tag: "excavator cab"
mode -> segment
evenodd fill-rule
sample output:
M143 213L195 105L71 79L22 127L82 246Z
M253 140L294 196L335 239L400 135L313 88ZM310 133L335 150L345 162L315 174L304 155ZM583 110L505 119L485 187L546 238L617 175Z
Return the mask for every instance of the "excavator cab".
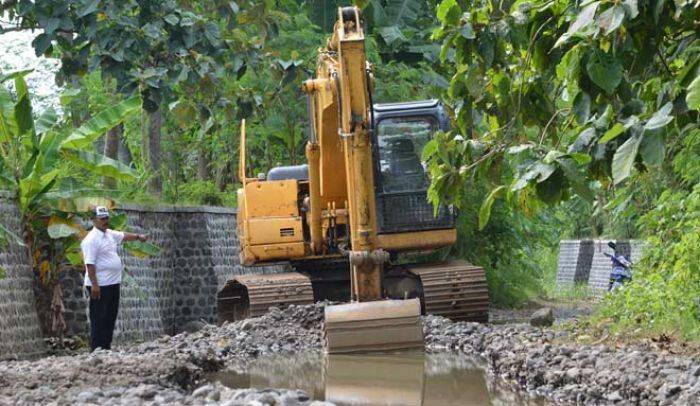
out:
M443 105L437 99L402 103L375 104L373 110L373 143L375 170L375 189L377 206L379 234L388 233L410 232L454 228L454 214L442 205L435 217L432 204L427 201L427 190L430 184L426 163L421 160L423 148L438 130L449 131L449 121Z
M429 180L426 165L421 158L423 148L437 131L449 129L449 121L441 103L436 100L379 104L372 104L372 69L365 57L363 24L358 7L339 8L338 21L325 49L320 51L315 76L302 84L302 91L307 94L310 133L306 145L307 164L300 166L272 168L265 178L247 178L245 171L245 125L241 130L241 188L238 192L239 209L237 223L242 265L251 265L288 260L294 271L271 275L251 274L232 278L218 294L219 315L221 321L257 316L273 306L310 303L316 300L351 302L325 307L326 351L331 353L422 348L423 336L420 315L427 313L439 314L457 320L483 320L487 317L488 295L483 269L460 261L427 264L393 263L389 260L402 252L431 250L452 245L456 241L455 214L444 206L435 211L427 199Z

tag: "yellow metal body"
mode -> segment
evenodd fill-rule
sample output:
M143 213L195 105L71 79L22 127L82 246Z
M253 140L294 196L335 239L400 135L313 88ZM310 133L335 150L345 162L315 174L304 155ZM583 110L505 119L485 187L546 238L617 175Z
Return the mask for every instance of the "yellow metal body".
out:
M296 180L265 181L247 178L245 170L245 120L241 127L241 135L240 178L244 186L237 191L239 206L239 212L237 218L237 231L241 244L240 255L241 263L247 265L263 261L297 258L304 257L307 252L303 236L302 221L299 211L298 199L299 195L299 186Z
M385 281L383 268L389 257L388 252L433 249L452 245L457 238L454 228L379 234L375 190L375 167L372 138L371 66L366 62L364 36L359 10L355 7L339 8L339 18L328 44L319 54L315 77L305 82L302 87L309 99L312 134L305 148L309 174L281 175L282 180L247 179L245 156L245 122L241 129L240 177L243 185L238 192L239 211L237 229L240 241L242 263L251 264L275 260L323 261L343 256L348 257L351 304L326 307L324 329L328 352L348 352L422 347L423 335L420 322L421 300L414 295L423 291L414 287L418 277L430 279L424 285L433 293L424 300L435 308L448 304L444 314L462 314L455 304L468 303L470 267L453 267L440 274L432 268L418 269L402 283L392 285L390 271ZM445 280L455 280L459 277L468 281L451 287ZM250 290L255 288L253 281L242 281ZM248 297L251 309L257 305L254 298ZM384 297L401 298L406 300L380 300Z
M370 117L371 66L366 62L364 36L358 9L347 8L339 12L339 19L326 47L320 50L315 77L303 83L302 90L310 96L311 117L314 136L307 144L305 149L308 167L308 181L303 191L298 180L269 181L246 177L245 144L245 122L241 127L240 176L243 186L238 192L238 232L241 243L241 260L246 264L286 259L318 259L338 257L338 250L329 246L329 241L340 226L344 227L347 240L343 242L347 249L351 264L351 298L357 301L373 301L381 298L381 283L382 265L387 259L386 250L403 251L433 249L452 245L456 239L455 229L378 234Z

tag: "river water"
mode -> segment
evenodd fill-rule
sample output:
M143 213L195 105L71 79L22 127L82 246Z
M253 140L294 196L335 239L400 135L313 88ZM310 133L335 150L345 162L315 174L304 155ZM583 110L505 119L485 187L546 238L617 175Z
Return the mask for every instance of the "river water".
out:
M456 354L426 354L419 352L401 353L349 355L326 355L319 353L306 353L259 358L244 366L231 368L210 375L208 380L217 381L233 389L257 388L302 389L314 400L324 400L341 405L503 405L523 404L528 405L541 405L541 401L524 397L493 384L487 379L482 365L468 356Z

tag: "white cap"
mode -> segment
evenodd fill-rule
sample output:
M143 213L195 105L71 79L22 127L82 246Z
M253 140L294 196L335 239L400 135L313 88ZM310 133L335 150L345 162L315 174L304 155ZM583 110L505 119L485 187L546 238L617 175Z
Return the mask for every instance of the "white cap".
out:
M97 206L94 211L95 217L96 218L102 218L109 217L109 213L108 209L104 206Z

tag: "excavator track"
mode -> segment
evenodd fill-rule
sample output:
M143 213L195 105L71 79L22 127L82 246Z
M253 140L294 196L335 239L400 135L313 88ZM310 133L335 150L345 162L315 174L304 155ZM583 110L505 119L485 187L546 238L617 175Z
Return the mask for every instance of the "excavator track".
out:
M456 321L488 322L489 299L488 288L484 269L470 264L464 261L451 261L447 262L412 266L407 270L420 278L424 299L425 313L443 316Z
M271 307L285 308L291 305L301 305L312 304L314 300L312 285L310 279L305 275L295 272L259 275L241 275L229 280L225 286L218 294L218 313L220 322L240 320L245 318L262 316Z

